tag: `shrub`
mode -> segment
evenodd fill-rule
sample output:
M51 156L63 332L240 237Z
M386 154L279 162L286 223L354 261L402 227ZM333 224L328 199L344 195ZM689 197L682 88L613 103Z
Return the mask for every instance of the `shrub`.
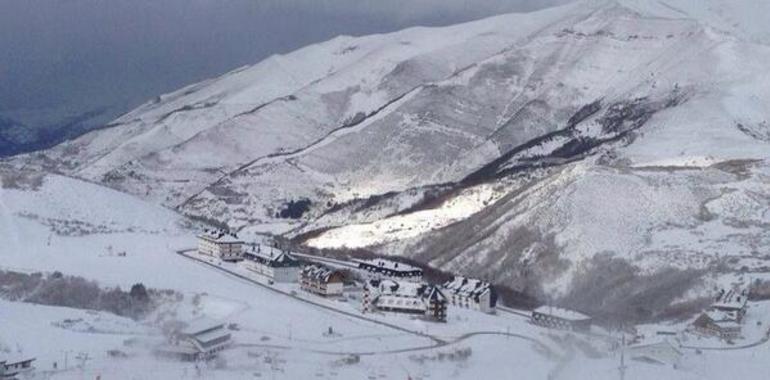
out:
M100 288L97 283L77 276L67 276L57 271L44 277L41 273L28 274L9 271L0 271L0 295L9 300L27 302L47 305L107 311L117 315L138 319L151 311L155 305L153 299L169 295L168 291L147 290L143 284L139 283L132 286L129 292L122 291L119 287L111 288Z

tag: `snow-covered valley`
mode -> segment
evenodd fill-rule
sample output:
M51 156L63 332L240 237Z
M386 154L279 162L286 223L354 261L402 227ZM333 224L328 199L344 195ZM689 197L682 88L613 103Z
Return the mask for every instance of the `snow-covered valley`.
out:
M98 281L101 285L127 287L139 281L150 287L174 289L184 298L164 305L150 316L136 321L104 312L0 301L0 355L28 355L36 357L37 377L54 379L101 378L115 379L200 378L312 378L335 379L370 378L503 378L514 375L530 378L584 378L613 379L618 376L619 351L610 344L620 336L599 328L593 336L551 330L530 324L527 318L501 309L495 316L452 307L444 325L396 315L362 315L355 300L343 302L300 294L301 302L277 285L255 285L214 268L223 264L203 265L175 253L194 244L190 225L172 212L142 200L100 186L55 175L19 177L14 174L14 186L2 188L2 237L16 237L3 252L2 270L29 272L58 270ZM749 378L764 372L764 365L753 359L766 355L769 346L764 343L770 303L751 303L745 335L737 344L751 346L739 350L716 340L683 335L683 357L677 367L634 361L627 363L626 378L695 379L721 379L739 369ZM233 346L220 354L217 360L197 364L156 357L151 350L160 342L159 329L168 320L193 320L204 317L235 325ZM645 338L655 342L655 331L681 329L682 323L644 326ZM63 220L79 228L62 228L55 220ZM7 171L3 176L5 185L9 184ZM706 350L721 347L728 351Z
M444 28L412 28L394 33L357 37L341 36L159 96L101 129L42 152L0 160L0 261L0 269L27 273L55 271L126 289L137 283L181 293L184 300L164 306L180 320L203 315L237 325L236 348L225 353L226 367L205 369L204 378L479 378L505 378L526 369L525 378L616 378L620 350L586 336L553 332L533 326L517 314L481 315L453 309L448 324L437 326L407 318L394 321L410 333L344 313L359 314L357 302L316 305L253 283L175 253L195 246L194 236L203 225L226 225L250 241L272 235L306 253L330 255L346 261L350 252L400 257L447 272L480 278L512 291L585 312L607 323L648 323L652 332L669 328L681 333L720 289L770 284L770 30L760 17L770 11L770 3L745 0L584 0L530 14L509 14ZM54 370L52 377L179 378L196 376L197 369L151 356L148 348L161 322L133 321L107 313L0 301L0 324L25 327L0 331L0 351L35 351L46 371L68 350L90 352L94 361L80 372ZM770 316L766 301L751 303L745 336L732 345L692 335L678 347L685 354L677 367L632 363L625 378L726 378L741 369L751 379L763 370L750 358L767 354L766 331ZM128 358L105 357L106 350L130 350ZM63 342L45 348L42 336L59 336ZM61 328L63 319L82 320L78 329ZM139 363L148 373L125 372ZM144 343L128 347L126 334ZM352 353L361 355L360 363L346 363ZM323 335L331 325L341 336ZM30 339L25 329L40 331Z

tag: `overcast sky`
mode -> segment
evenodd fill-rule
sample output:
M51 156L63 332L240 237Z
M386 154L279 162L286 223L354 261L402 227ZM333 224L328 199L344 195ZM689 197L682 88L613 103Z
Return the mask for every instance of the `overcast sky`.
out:
M0 112L15 114L22 109L35 110L47 107L65 109L74 114L102 107L110 107L110 113L122 113L151 97L227 71L236 67L257 62L273 53L283 53L342 34L357 35L392 31L415 25L445 25L513 11L525 11L552 5L566 0L209 0L0 0Z

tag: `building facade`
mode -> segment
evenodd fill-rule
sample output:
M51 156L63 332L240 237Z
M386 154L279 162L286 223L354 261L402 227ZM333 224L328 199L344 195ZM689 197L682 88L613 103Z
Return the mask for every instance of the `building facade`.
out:
M30 357L14 357L10 358L5 358L0 361L0 379L16 379L22 376L24 376L32 372L35 368L32 363L37 359Z
M447 282L442 285L442 289L448 300L450 305L458 307L481 311L487 313L494 313L496 308L497 294L493 287L489 283L476 279L472 279L460 276L456 276L453 280Z
M532 311L530 318L531 323L542 326L551 328L575 331L586 331L590 330L591 322L591 318L581 313L571 310L556 307L546 306L541 306Z
M697 317L691 325L692 329L697 333L709 336L715 336L727 341L731 341L742 337L742 325L747 309L748 293L748 289L736 289L726 290L722 289L709 309Z
M422 283L417 283L409 281L403 281L371 279L366 282L362 299L362 309L363 313L378 311L424 316L431 320L438 321L446 321L447 311L447 298L437 287Z
M708 336L714 336L727 341L731 341L740 338L742 333L742 325L734 319L721 312L713 310L711 310L701 314L692 324L693 330L697 333Z
M238 261L242 259L243 242L237 238L237 235L221 230L204 230L198 237L198 253L206 255L213 256L225 261Z
M300 270L299 280L301 289L311 293L326 297L339 296L343 295L344 286L343 282L344 278L341 272L332 269L318 264L314 264L306 266Z
M280 283L292 283L298 281L300 266L300 262L290 254L286 252L278 251L268 248L263 249L258 245L243 254L243 260L238 264L248 270L261 275L272 281Z
M388 278L403 281L411 281L418 282L422 281L423 273L422 269L406 264L384 259L377 259L361 260L353 260L358 264L358 269L367 273L369 278L376 279L381 279Z

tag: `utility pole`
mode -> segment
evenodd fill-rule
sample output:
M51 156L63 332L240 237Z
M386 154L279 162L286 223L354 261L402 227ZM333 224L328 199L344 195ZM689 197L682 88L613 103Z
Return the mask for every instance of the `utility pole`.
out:
M620 376L620 380L624 380L625 378L625 372L627 368L625 364L624 356L625 344L625 334L622 330L621 333L621 347L620 364L618 368Z
M64 354L64 369L65 371L68 370L68 354L73 350L62 350L62 351Z

